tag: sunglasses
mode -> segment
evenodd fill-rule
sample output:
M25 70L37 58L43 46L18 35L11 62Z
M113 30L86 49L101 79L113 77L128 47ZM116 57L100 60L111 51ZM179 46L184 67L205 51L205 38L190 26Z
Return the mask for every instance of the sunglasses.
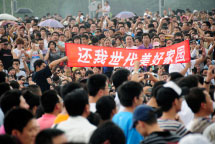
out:
M82 74L80 72L76 72L76 74Z

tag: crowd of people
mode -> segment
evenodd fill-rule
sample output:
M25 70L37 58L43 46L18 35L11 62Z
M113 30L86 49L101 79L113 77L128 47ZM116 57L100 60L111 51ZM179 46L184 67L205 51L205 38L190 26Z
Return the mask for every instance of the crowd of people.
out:
M158 12L153 13L147 9L143 16L136 16L129 18L117 18L109 14L111 9L107 1L105 11L100 4L93 18L80 12L75 16L69 15L64 19L58 14L48 14L40 18L32 16L27 16L17 22L5 21L0 27L0 143L5 144L66 144L79 143L102 144L164 144L168 143L191 144L208 144L215 143L214 105L215 75L215 9L209 11L173 10L164 10L160 17ZM189 39L191 62L166 65L143 66L136 60L133 67L67 67L67 58L65 52L65 43L69 43L129 49L155 49L170 46ZM47 19L55 19L63 24L65 28L41 27L37 24Z

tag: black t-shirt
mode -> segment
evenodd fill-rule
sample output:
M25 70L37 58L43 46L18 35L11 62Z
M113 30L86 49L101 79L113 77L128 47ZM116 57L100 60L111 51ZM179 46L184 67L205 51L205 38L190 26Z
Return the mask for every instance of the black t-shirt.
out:
M0 59L1 59L4 66L5 67L3 68L8 70L8 68L12 66L13 57L11 51L12 50L6 49L8 50L2 49L0 51Z
M46 66L45 68L39 71L34 73L32 77L32 80L39 86L40 86L42 92L43 92L50 89L50 86L48 82L47 83L47 78L51 76L52 74L50 69L49 66Z
M149 135L150 136L145 137L145 139L140 143L143 144L169 144L167 143L175 144L173 143L177 144L179 142L180 138L179 136L168 131L163 131L161 132L154 132Z

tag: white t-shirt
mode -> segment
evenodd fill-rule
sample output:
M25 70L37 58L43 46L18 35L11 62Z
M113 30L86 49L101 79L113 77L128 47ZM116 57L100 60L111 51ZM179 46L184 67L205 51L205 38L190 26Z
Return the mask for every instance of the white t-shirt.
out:
M26 77L26 73L23 71L21 70L17 73L16 74L17 79L19 76L23 76Z
M139 47L133 46L131 47L126 47L126 49L137 49Z
M170 64L169 69L169 73L178 72L180 73L186 66L186 63L180 63L176 64ZM192 69L194 68L196 61L197 60L191 60L191 68L188 69L185 75L185 76L192 75Z
M90 111L94 113L96 112L96 103L90 103Z
M23 62L22 57L26 57L25 56L23 52L19 59L20 63L20 68L19 66L20 69L24 69L24 65ZM21 50L20 50L16 48L16 49L13 50L13 52L17 55L15 56L19 56L21 54Z
M111 9L109 5L108 6L104 6L103 10L107 11L105 12L103 12L104 17L105 16L108 16L110 12L110 8Z
M40 59L39 55L37 51L33 51L32 54L32 58L30 60L30 70L34 71L34 62L39 59ZM31 51L30 49L27 53L29 56L31 52ZM42 51L40 50L41 55L42 53Z

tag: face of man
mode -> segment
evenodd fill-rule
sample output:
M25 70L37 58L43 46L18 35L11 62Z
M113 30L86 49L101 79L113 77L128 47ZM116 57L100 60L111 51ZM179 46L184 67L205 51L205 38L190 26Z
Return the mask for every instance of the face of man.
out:
M82 44L88 45L88 39L87 39L84 37L82 37L81 40Z
M54 41L58 41L59 37L58 34L54 33L52 36L52 40Z
M206 102L206 111L209 116L214 110L213 109L213 102L209 94L205 89L203 93L205 94Z
M127 36L126 38L126 42L127 46L132 46L133 44L133 40L131 36Z
M16 137L20 140L22 144L34 144L35 142L36 135L38 134L39 130L39 124L38 124L36 119L35 118L31 120L30 120L25 127L24 127L22 132L17 131L17 133Z
M29 106L26 102L23 96L20 96L20 105L18 105L22 108L29 109Z
M19 69L20 64L18 63L20 62L15 61L13 62L13 66L15 69Z
M143 36L143 41L144 45L148 45L150 42L150 38L147 36Z
M38 67L38 71L39 71L45 68L46 66L45 62L44 64L43 62L39 68Z
M75 45L76 44L80 44L81 42L79 38L75 39L74 40Z

